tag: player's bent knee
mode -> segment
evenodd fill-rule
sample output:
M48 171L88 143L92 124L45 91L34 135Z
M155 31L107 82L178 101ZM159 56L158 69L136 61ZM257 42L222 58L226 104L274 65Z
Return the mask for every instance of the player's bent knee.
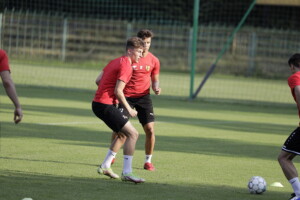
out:
M290 161L289 157L290 159L290 154L284 153L280 153L277 159L280 164L286 163L289 159Z
M281 154L277 157L277 159L280 164L284 162L283 161Z
M144 128L146 134L150 135L154 135L154 127L152 126L147 126L147 124Z
M131 138L132 139L137 140L139 135L138 131L129 123L128 123L122 128L122 132L125 133L126 136Z
M139 135L139 134L136 130L132 135L132 136L136 141L138 139Z

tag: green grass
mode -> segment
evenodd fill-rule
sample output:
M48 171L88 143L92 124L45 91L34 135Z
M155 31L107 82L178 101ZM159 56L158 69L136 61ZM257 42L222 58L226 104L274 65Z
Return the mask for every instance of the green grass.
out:
M185 199L244 200L276 200L287 199L292 190L284 176L276 160L282 144L288 135L298 124L296 106L254 106L239 104L210 103L205 101L190 102L182 100L164 98L163 96L153 97L157 119L156 126L156 145L153 161L157 169L154 173L142 169L144 158L144 134L141 127L136 119L131 120L140 133L133 162L134 172L147 180L146 184L137 184L125 183L119 180L111 180L96 173L97 166L105 157L109 144L111 131L98 119L94 116L91 110L91 100L94 94L94 90L66 90L54 88L24 87L17 85L18 93L23 106L24 118L21 124L15 125L12 122L13 107L1 88L1 94L0 117L1 121L0 156L0 199L15 200L30 196L34 200L51 200L56 199L63 200L134 199L179 200ZM246 185L249 179L255 175L263 176L269 185L274 182L281 182L285 188L268 187L267 192L262 195L252 195L248 193ZM116 163L113 167L115 172L120 174L122 169L122 152L118 153ZM300 164L296 158L296 165L300 170Z
M213 75L208 80L199 94L198 99L210 102L235 102L247 104L267 104L271 103L280 104L294 104L294 103L289 90L286 79L282 80L272 80L240 77L225 75ZM70 89L95 90L96 86L94 81L100 72L103 66L99 65L99 69L81 67L83 68L76 68L51 66L45 65L43 66L20 64L15 63L11 65L13 79L17 85L38 86L44 86L56 88L66 88ZM162 88L162 92L164 96L186 99L189 97L190 85L190 74L186 73L178 73L164 72L162 67L162 71L160 75L160 84ZM194 89L196 90L203 78L204 74L196 74L195 78Z
M63 61L51 58L43 58L45 59L39 58L29 59L26 56L22 58L21 59L20 55L13 55L17 58L11 57L10 56L10 60L11 64L16 65L21 65L40 66L49 66L59 68L68 68L87 69L99 69L99 66L105 66L109 60L103 62L103 60L97 60L99 61L91 60L87 61L85 60L67 61Z

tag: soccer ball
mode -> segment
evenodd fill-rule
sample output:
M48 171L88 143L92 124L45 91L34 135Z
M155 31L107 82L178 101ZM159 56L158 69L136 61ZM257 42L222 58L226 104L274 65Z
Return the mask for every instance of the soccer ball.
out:
M248 184L248 188L250 193L253 194L261 194L266 191L266 187L267 187L266 181L262 177L258 176L254 176L249 180Z

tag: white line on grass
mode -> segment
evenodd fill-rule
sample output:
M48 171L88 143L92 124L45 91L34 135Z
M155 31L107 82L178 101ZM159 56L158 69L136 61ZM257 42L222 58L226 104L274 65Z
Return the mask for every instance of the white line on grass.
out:
M48 126L48 125L52 126L67 125L78 125L93 124L98 124L103 122L57 122L55 123L35 123L38 125L43 125Z
M216 121L208 122L210 121L201 122L201 119L199 122L185 121L155 121L155 123L165 123L188 124L194 125L205 124L235 124L240 122L234 121L226 121L214 122ZM54 126L75 125L79 125L96 124L103 123L102 121L94 122L78 122L74 121L76 122L65 122L47 123L36 123L37 125ZM131 123L135 124L139 124L139 122L137 121L131 121ZM242 123L241 121L240 123Z

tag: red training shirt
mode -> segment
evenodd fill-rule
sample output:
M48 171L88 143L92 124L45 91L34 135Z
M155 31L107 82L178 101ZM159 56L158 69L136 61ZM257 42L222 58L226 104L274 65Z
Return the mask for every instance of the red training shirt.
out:
M300 118L300 105L298 105L295 94L294 89L296 86L300 85L300 72L297 72L293 74L288 78L288 84L291 89L291 92L295 101L296 101L298 109L298 114Z
M139 97L144 96L150 93L150 91L151 77L157 74L159 74L160 68L160 63L157 57L155 57L152 53L148 52L147 56L145 57L140 58L138 63L134 63L132 66L133 68L133 72L132 76L130 80L125 87L124 92L125 96L128 97L132 97L136 98Z
M0 72L5 71L10 71L10 69L8 61L8 57L5 51L1 49L0 50Z
M103 73L96 92L93 101L105 104L117 104L118 102L117 98L114 93L115 87L118 79L126 83L129 81L132 74L132 68L131 63L128 57L124 56L121 57L117 58L109 62L105 68L103 69Z

